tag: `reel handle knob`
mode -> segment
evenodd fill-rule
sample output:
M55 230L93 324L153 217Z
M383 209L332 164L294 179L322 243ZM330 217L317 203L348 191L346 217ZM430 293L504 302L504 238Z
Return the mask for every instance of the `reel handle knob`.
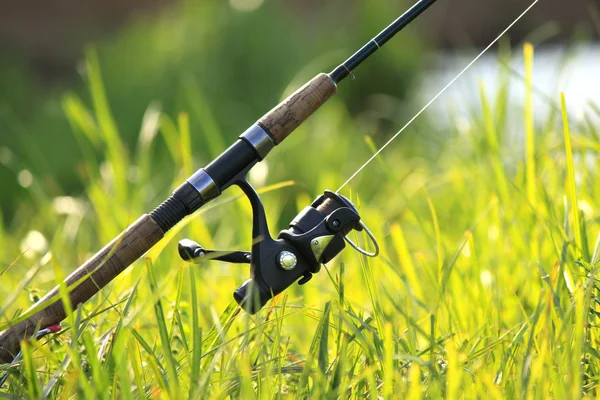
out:
M195 242L188 239L184 239L179 242L178 247L178 252L183 261L191 262L198 258L203 256L206 252L202 246Z

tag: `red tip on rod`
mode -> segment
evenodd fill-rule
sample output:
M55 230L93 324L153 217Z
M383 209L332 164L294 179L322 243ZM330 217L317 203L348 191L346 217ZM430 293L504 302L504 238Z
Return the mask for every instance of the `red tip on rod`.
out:
M61 324L55 324L57 325L53 325L46 328L47 329L52 333L57 333L62 330L62 328Z

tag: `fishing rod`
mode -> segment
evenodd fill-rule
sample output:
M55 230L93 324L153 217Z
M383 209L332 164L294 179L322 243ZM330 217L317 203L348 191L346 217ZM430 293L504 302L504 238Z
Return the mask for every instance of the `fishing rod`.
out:
M255 314L272 298L296 282L301 285L306 284L319 269L343 250L346 243L364 255L374 257L379 253L378 243L362 221L355 206L344 196L327 191L306 208L274 239L269 235L264 208L258 194L246 179L247 174L254 165L263 160L272 149L283 141L302 123L336 93L337 85L347 77L352 75L353 70L428 8L438 0L419 0L416 4L331 72L319 74L279 104L241 134L235 143L204 168L198 170L174 191L172 195L149 214L145 214L65 279L64 283L68 289L70 302L75 307L86 302L163 238L166 233L185 217L193 213L234 184L238 186L250 201L253 213L252 244L251 251L222 251L208 250L186 238L179 243L179 253L183 260L196 263L208 260L250 264L250 278L235 290L233 297L247 313ZM0 333L0 363L9 363L19 354L21 341L58 324L67 317L57 286L34 305L11 327ZM363 250L346 237L353 230L366 232L373 244L374 252Z

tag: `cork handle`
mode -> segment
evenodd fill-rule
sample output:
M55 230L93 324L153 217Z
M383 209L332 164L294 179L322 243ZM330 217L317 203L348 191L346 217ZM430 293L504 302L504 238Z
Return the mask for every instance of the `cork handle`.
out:
M336 85L326 74L321 73L274 108L261 118L258 122L267 129L274 139L276 144L280 143L294 130L330 98L336 93Z
M139 258L163 237L164 233L151 216L144 215L95 255L66 278L65 282L70 288L70 299L73 307L83 304L105 286L126 268ZM67 317L62 301L58 300L29 318L0 333L0 363L7 363L11 362L20 349L20 341L30 337L37 327L43 328L57 324ZM56 299L58 295L58 288L54 288L34 306Z

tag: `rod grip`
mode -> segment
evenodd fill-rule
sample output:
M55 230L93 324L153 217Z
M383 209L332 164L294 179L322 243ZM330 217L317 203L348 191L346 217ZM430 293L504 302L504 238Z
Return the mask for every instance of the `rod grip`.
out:
M150 215L145 214L107 245L65 279L66 285L71 288L69 292L71 303L74 308L84 303L98 292L125 269L138 259L164 236L162 229ZM66 316L65 308L61 300L57 300L29 318L0 333L0 363L10 363L19 351L21 341L32 336L37 326L41 329L60 323ZM59 289L56 287L36 303L33 307L54 300L58 297Z
M336 85L327 74L321 73L291 95L257 121L272 135L276 145L280 143L288 136L302 123L330 98L336 93Z

